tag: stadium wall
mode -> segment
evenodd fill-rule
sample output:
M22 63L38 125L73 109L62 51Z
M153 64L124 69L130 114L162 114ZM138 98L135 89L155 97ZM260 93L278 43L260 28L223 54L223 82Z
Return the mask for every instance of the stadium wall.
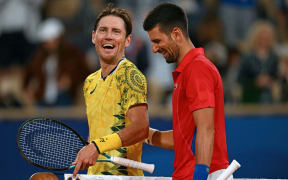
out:
M247 115L239 114L236 115L226 114L226 126L228 150L230 162L235 158L242 166L234 175L235 178L258 178L281 179L288 179L288 170L287 166L288 158L288 115L284 114L251 114ZM1 117L0 113L0 136L1 140L0 157L0 162L1 179L28 179L33 173L37 172L46 171L32 166L24 160L18 152L16 141L16 135L21 123L28 118L15 118ZM155 171L152 175L144 174L148 176L163 176L170 177L173 171L173 161L174 155L173 151L153 147L145 144L143 148L143 162L152 163L156 165ZM83 137L87 137L88 133L87 121L82 117L73 118L69 117L65 118L64 116L53 118L63 121L79 132ZM159 117L153 116L150 121L151 127L163 130L167 130L172 128L172 122L170 117ZM59 179L63 179L63 175L59 174ZM61 173L71 173L71 171L66 171ZM86 173L85 171L80 173Z

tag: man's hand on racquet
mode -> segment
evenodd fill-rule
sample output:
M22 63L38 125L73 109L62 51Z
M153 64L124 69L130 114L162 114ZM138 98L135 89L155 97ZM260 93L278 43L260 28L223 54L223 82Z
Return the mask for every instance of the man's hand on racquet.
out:
M79 151L75 160L72 164L75 165L75 168L73 172L73 177L75 178L79 170L84 170L86 168L95 164L98 158L99 154L94 144L91 143L85 146Z
M47 118L34 118L26 121L21 125L17 134L17 145L19 152L27 161L35 166L45 169L56 171L66 170L75 168L74 175L76 175L80 169L84 169L98 162L109 162L130 168L134 168L146 171L150 173L153 173L155 166L154 164L148 164L124 158L120 157L111 156L102 152L104 159L98 159L99 153L98 149L94 143L90 144L81 137L77 132L67 125L61 122ZM119 138L117 134L114 134L113 137Z

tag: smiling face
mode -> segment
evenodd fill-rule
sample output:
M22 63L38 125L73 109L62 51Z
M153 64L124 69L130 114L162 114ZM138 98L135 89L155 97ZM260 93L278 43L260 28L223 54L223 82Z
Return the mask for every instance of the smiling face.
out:
M148 32L149 37L151 42L152 42L152 49L153 53L158 53L162 54L164 58L165 58L167 63L177 63L179 57L180 49L179 47L173 39L164 32L161 31L159 25L158 25L149 31Z
M108 64L117 62L124 56L125 48L129 46L131 38L131 34L126 37L126 33L124 21L119 17L111 15L109 15L107 16L102 17L97 26L95 31L92 32L92 41L101 60Z

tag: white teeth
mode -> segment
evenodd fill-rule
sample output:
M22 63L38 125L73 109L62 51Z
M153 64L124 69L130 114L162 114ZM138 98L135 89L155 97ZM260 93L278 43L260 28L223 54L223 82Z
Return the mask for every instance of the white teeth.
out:
M105 44L101 47L106 48L110 48L110 49L114 48L114 46L110 44Z

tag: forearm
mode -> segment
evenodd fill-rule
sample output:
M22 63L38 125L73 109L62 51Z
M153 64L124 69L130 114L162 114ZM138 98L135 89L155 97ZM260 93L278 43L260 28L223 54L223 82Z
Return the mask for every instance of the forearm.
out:
M119 133L113 133L109 135L95 139L94 139L90 142L94 142L95 145L99 153L104 153L104 152L120 148L120 147L132 145L143 140L148 137L148 129L149 125L147 122L147 126L137 126L132 123L132 124L118 132Z
M127 117L130 121L130 124L126 127L119 131L120 132L110 134L104 137L102 137L95 139L91 139L89 140L94 141L99 152L102 153L108 151L117 149L124 146L129 146L141 141L148 137L149 127L149 122L148 118L147 107L145 103L144 105L140 105L136 106L133 107L128 110Z
M175 150L174 149L173 130L165 131L159 131L155 129L151 128L149 130L149 144L163 148L171 150Z
M149 121L148 116L147 105L145 104L142 104L131 107L128 111L127 114L127 118L129 119L131 123L126 127L118 132L118 134L120 137L122 142L122 146L127 146L132 145L138 142L142 141L148 137L149 129Z
M148 137L149 125L149 123L146 123L140 124L133 123L131 124L120 131L119 130L118 134L120 137L122 142L122 146L127 146L132 145L138 142L142 141Z
M214 130L215 132L214 125L214 108L202 108L204 109L200 109L193 112L194 121L197 128L196 134L195 149L195 154L196 164L203 164L208 166L209 168L211 161L213 152L214 140Z
M197 129L195 145L196 157L196 164L204 164L208 166L210 166L210 164L212 159L214 140L214 128L202 128Z

